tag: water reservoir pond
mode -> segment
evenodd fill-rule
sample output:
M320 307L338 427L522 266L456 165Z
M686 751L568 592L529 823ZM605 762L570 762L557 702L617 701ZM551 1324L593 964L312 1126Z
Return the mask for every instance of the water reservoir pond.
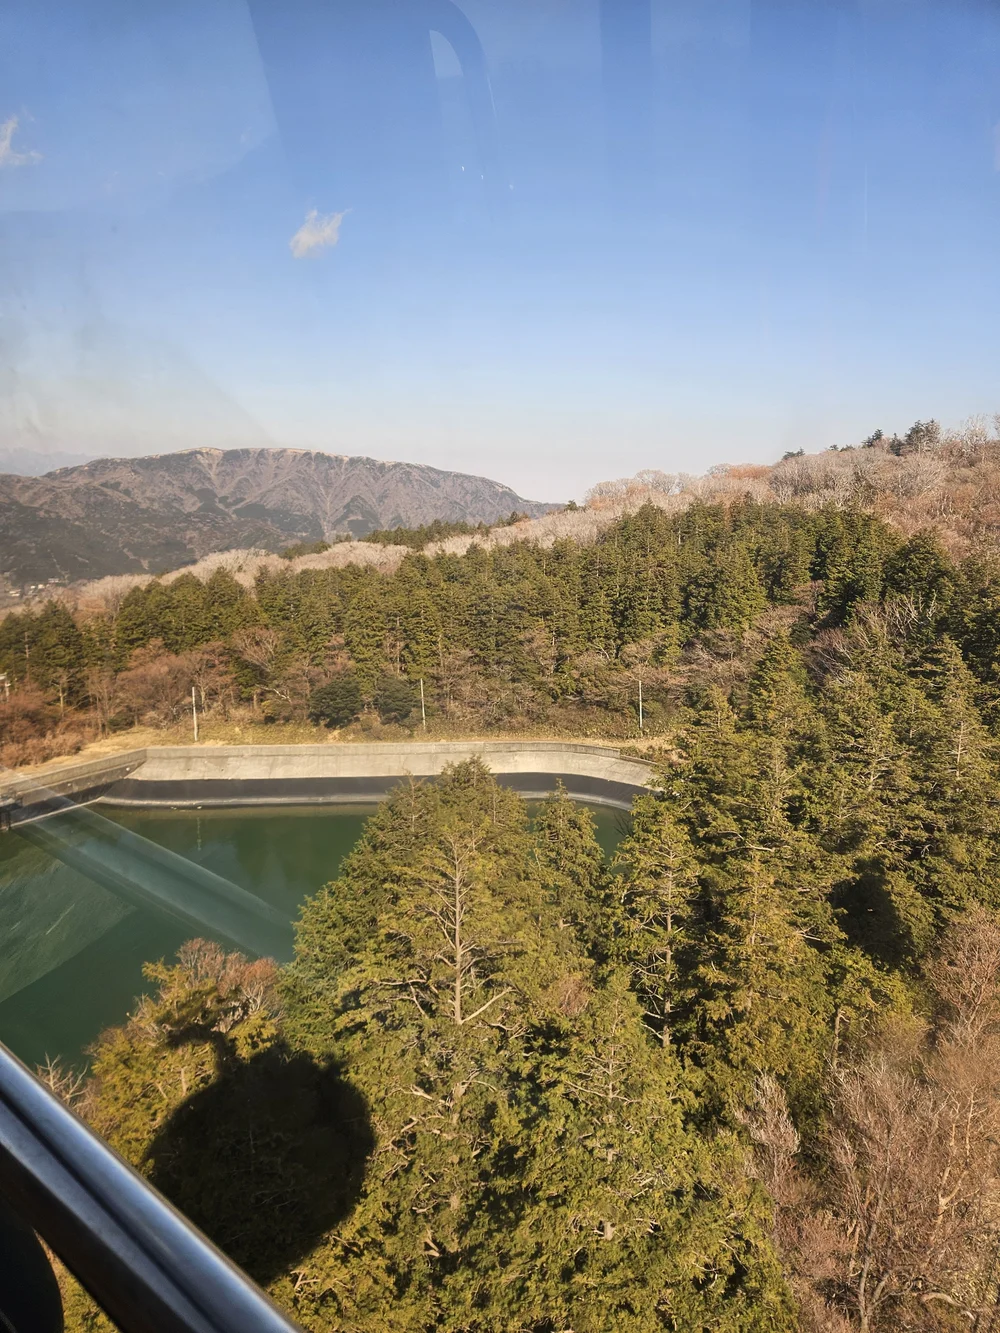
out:
M149 906L137 906L13 832L0 836L0 1039L31 1066L57 1056L76 1064L104 1028L120 1023L145 985L141 969L146 962L172 958L181 943L196 934L211 935L211 930L196 930ZM98 816L221 877L267 903L288 920L296 918L300 902L337 875L341 860L352 848L373 805L187 810L141 810L96 806ZM598 836L607 854L621 837L622 813L594 806Z

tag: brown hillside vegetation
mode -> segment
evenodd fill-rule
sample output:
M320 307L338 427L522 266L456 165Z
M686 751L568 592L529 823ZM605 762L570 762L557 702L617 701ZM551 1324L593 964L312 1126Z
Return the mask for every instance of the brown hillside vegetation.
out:
M601 483L587 495L588 509L620 510L670 498L675 503L751 496L754 500L801 504L811 510L827 505L862 508L878 515L907 537L931 527L952 557L961 557L995 536L1000 526L1000 415L970 419L957 429L945 430L935 421L915 423L903 437L876 432L859 446L849 445L819 453L791 452L773 466L717 464L702 478L648 471L631 478Z

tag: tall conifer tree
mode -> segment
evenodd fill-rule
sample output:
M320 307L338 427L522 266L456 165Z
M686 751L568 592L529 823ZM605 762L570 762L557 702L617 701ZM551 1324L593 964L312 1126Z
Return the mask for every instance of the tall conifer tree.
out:
M631 831L619 846L617 856L623 872L612 886L616 932L616 954L626 967L643 1008L644 1021L664 1047L673 1040L673 1017L687 996L686 955L692 944L692 926L698 910L698 867L691 841L670 797L650 794L639 797L633 804Z

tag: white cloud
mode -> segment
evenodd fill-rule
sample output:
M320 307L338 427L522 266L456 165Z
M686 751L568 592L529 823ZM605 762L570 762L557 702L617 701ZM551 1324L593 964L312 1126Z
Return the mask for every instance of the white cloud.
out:
M307 213L305 221L288 243L294 258L301 259L321 249L334 246L338 243L341 224L348 210L321 216L315 208Z
M36 151L17 152L12 145L12 141L19 124L19 116L13 115L0 125L0 168L29 165L41 161L42 155Z

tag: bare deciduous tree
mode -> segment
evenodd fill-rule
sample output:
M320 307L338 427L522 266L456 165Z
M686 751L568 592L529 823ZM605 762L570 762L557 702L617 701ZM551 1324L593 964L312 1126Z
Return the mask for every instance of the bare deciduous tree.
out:
M267 676L273 671L275 662L281 650L281 637L278 632L268 627L256 625L238 629L232 636L233 645L240 657Z
M44 1064L37 1066L36 1071L38 1078L49 1088L51 1092L66 1104L72 1107L80 1098L88 1075L65 1064L58 1058L47 1057Z
M229 656L225 644L220 642L207 644L182 655L192 682L198 693L200 708L204 712L221 705L224 713L235 694L235 685L229 663Z
M92 667L85 673L85 685L88 698L94 709L97 718L98 728L101 733L107 732L110 720L115 712L118 694L116 673L108 667Z
M289 655L280 634L269 627L257 625L237 630L232 639L234 649L241 658L259 671L262 678L259 689L270 697L270 703L266 704L266 711L293 712L298 707L304 707L313 683L307 661L296 655Z
M755 1147L759 1173L776 1202L776 1235L811 1329L837 1328L827 1320L847 1318L864 1333L956 1327L974 1328L981 1333L1000 1328L1000 1000L1000 925L981 911L952 926L926 974L939 1008L932 1028L900 1019L886 1026L861 1057L835 1071L832 1082L826 1170L822 1192L796 1164L796 1147L776 1089L760 1086L757 1105L747 1113L747 1128Z

